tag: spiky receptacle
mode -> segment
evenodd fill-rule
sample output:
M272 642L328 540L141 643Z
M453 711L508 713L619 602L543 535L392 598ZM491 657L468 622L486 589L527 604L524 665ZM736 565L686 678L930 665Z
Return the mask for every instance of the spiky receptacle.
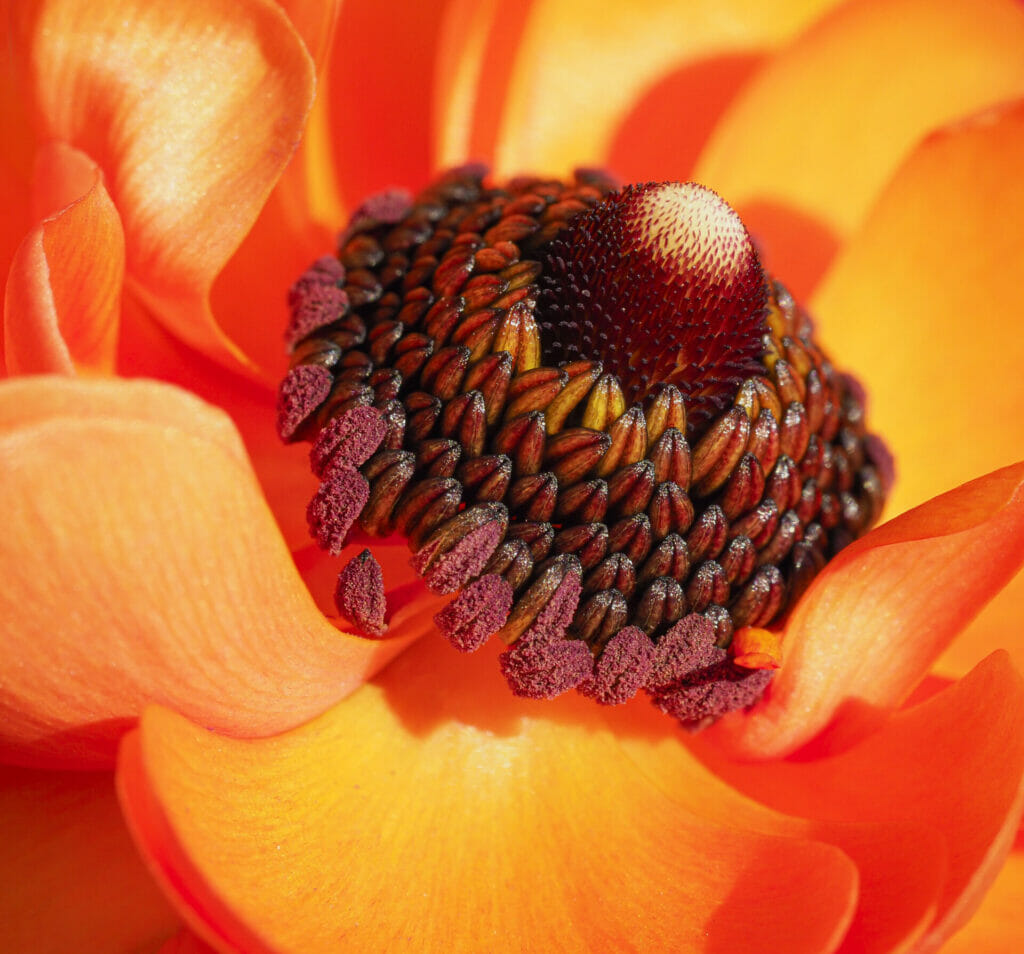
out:
M873 522L882 506L882 453L864 427L862 394L850 379L836 373L813 340L811 323L781 286L765 277L743 225L720 197L692 184L647 185L615 193L610 182L590 174L568 184L531 178L490 186L476 167L451 172L412 201L368 203L343 234L337 260L318 261L292 288L293 364L282 390L283 437L314 440L314 471L325 480L314 527L334 550L340 526L325 510L339 481L352 486L357 469L369 489L358 522L370 534L404 533L427 583L447 593L466 586L456 608L437 622L460 649L474 648L496 630L513 646L503 663L515 691L547 695L577 684L600 702L618 702L645 687L662 707L695 722L730 704L745 705L762 690L770 673L743 668L722 652L738 626L764 626L779 618L828 559ZM671 678L653 661L679 627L717 651L707 666ZM511 593L507 612L482 611L481 592ZM559 613L541 616L557 593ZM338 309L325 321L325 301Z

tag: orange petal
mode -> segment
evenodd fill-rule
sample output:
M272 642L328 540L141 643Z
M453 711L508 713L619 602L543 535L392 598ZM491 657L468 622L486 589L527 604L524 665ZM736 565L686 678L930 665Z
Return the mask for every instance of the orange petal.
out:
M911 823L816 821L780 814L737 792L703 765L682 741L675 727L643 700L624 707L605 710L607 721L626 753L651 782L684 807L712 822L776 835L834 843L857 864L860 890L856 912L840 950L852 954L885 954L904 949L927 930L935 915L947 868L945 844L939 832Z
M9 374L82 371L109 374L113 368L125 258L124 235L119 216L106 189L100 169L82 153L62 143L52 143L42 149L37 160L37 180L34 192L39 214L47 217L27 235L15 255L7 282L4 313L4 357Z
M1024 13L1013 0L952 0L937 5L929 0L857 0L837 7L778 57L738 97L711 138L698 165L696 177L735 203L765 200L789 206L820 220L842 237L857 226L899 162L926 132L951 120L1024 92Z
M793 611L783 634L784 663L763 699L751 712L726 716L713 731L746 758L770 758L786 755L815 736L838 716L838 728L848 740L873 722L873 708L897 705L915 686L939 652L1024 563L1024 466L1023 462L964 485L890 521L842 551L817 578Z
M963 680L915 708L895 713L881 730L844 753L817 761L744 764L727 761L709 745L700 747L712 771L779 811L816 819L903 822L927 826L944 836L949 846L949 869L936 918L920 947L932 951L969 918L997 874L1012 845L1024 804L1024 684L1002 651L982 662Z
M537 0L531 7L510 80L499 132L496 165L501 173L515 174L527 169L565 175L578 165L604 163L616 132L634 103L665 75L686 65L779 45L831 4L831 0L755 5L729 0L702 8L685 7L663 0L640 0L631 4L604 5L598 16L591 5L574 0ZM680 104L678 123L686 123L686 104Z
M1019 276L1024 273L1024 192L1019 171L1024 160L1024 101L951 128L926 140L902 167L855 238L849 243L819 293L814 307L828 346L863 379L873 401L869 420L895 450L900 472L890 509L895 513L975 474L1004 465L1019 455L1024 442L1024 421L1019 411L1024 401L1024 337L1018 332ZM1015 635L1024 603L1024 577L1001 596L955 647L954 671L961 672ZM1017 664L1024 667L1024 641L1014 639Z
M210 946L196 935L186 929L176 935L161 946L156 954L215 954L215 949Z
M342 4L325 87L331 130L336 148L333 160L343 199L353 209L368 195L395 186L416 190L427 183L431 170L432 148L431 110L434 72L437 65L437 42L446 0L427 0L398 7L384 7L376 0L351 0Z
M1024 922L1019 915L1024 904L1024 851L1013 852L977 911L963 929L948 941L942 949L943 954L1005 954L1005 952L1024 949Z
M303 722L344 696L410 641L397 626L391 639L370 641L340 633L327 623L310 598L267 509L247 461L208 434L226 426L219 412L174 389L142 382L121 384L60 381L60 389L77 388L78 411L49 415L29 411L35 398L49 406L50 379L0 384L0 420L24 413L27 423L0 432L3 536L0 540L0 570L6 582L0 593L0 657L12 661L0 673L0 745L7 760L43 764L108 765L119 737L147 701L159 701L218 731L245 736L266 735ZM135 414L135 405L164 402L168 412Z
M619 125L609 146L607 164L624 182L645 182L653 180L689 181L706 140L733 99L769 58L764 51L732 51L716 56L696 59L663 75L633 103Z
M180 342L155 322L135 302L128 300L123 312L118 361L119 372L125 376L155 378L178 385L228 413L241 435L264 494L282 533L290 547L306 546L310 541L305 519L305 505L316 490L317 482L310 472L307 447L301 444L283 445L276 432L276 390L265 384L231 372ZM280 344L283 325L274 329L274 336Z
M324 98L321 91L309 116L302 142L244 240L214 282L211 301L216 318L230 338L240 346L250 360L275 381L283 375L286 363L282 334L288 319L285 303L285 291L311 262L334 247L334 235L343 223L342 212L333 194L333 185L324 169L330 162L324 131ZM282 3L322 74L326 68L339 10L338 0L288 0Z
M242 360L242 356L216 325L206 301L211 282L246 234L297 143L312 95L314 69L285 13L268 0L193 0L168 6L135 0L85 5L66 0L49 1L15 5L14 42L41 138L63 139L93 157L105 172L107 187L124 224L128 272L133 288L173 331L194 346L224 361Z
M91 773L53 773L0 766L0 810L4 834L0 842L0 931L4 951L61 954L77 950L102 951L106 954L131 954L148 945L155 945L175 929L178 919L145 869L123 823L110 774Z
M341 937L351 949L475 951L492 944L506 950L558 949L563 951L753 949L787 952L831 950L847 924L856 893L856 872L841 851L811 841L776 838L709 823L669 799L635 770L590 704L575 697L544 704L513 699L501 681L493 648L466 660L437 640L424 640L397 660L377 681L310 724L273 739L247 743L221 738L162 708L150 708L120 751L119 787L130 825L156 873L176 897L194 931L250 951L336 951Z

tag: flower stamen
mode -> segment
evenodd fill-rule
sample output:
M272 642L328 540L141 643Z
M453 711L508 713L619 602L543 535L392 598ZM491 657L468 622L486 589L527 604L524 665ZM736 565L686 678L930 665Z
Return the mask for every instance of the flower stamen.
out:
M863 392L852 378L836 372L814 341L812 323L782 286L765 275L743 223L719 196L693 183L646 184L617 191L606 177L587 171L568 184L526 177L491 186L479 166L452 170L414 199L395 193L366 202L340 236L338 258L316 261L290 291L292 367L281 386L279 429L284 440L312 440L311 466L323 483L308 511L319 545L338 553L355 522L372 537L403 533L413 552L411 564L434 592L457 594L435 622L456 648L470 652L495 633L509 645L500 663L514 693L546 698L574 687L602 704L619 704L644 688L661 708L692 726L757 700L782 654L767 626L782 617L831 556L869 527L880 511L892 469L883 446L864 427ZM338 583L338 609L368 635L380 635L384 612L372 568L362 554Z

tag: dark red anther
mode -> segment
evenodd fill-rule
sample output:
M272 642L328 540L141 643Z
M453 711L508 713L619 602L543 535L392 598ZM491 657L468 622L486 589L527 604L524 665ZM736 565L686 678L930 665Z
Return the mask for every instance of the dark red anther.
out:
M289 442L299 439L304 425L330 394L335 380L330 370L322 365L300 365L288 371L279 388L277 403L277 429L282 441Z
M385 620L386 604L383 574L379 563L368 549L365 549L348 563L338 576L334 597L338 611L358 628L362 634L371 637L380 637L387 631Z
M472 583L433 618L440 631L456 649L465 652L472 652L480 648L507 620L514 596L512 586L499 574L487 574Z
M370 496L369 486L365 478L353 468L340 466L333 469L329 478L323 482L307 508L307 521L312 535L320 547L335 555L339 554L343 548L349 531L362 512Z
M349 302L346 292L332 284L308 283L304 285L297 285L292 288L302 290L295 293L295 302L291 308L291 318L285 333L286 344L289 351L293 350L298 343L313 333L341 319L348 312Z
M654 671L656 649L651 640L637 626L630 626L619 631L605 646L595 665L593 676L583 681L577 688L580 693L604 705L618 705L629 701L648 682Z
M359 467L373 455L384 440L386 429L384 419L380 411L370 406L358 406L333 419L321 429L311 449L310 458L313 473L322 478L335 466Z
M576 610L581 590L579 573L572 569L565 574L548 603L529 629L499 659L502 671L514 695L535 699L549 699L576 687L593 672L593 660L589 647L581 640L563 638Z

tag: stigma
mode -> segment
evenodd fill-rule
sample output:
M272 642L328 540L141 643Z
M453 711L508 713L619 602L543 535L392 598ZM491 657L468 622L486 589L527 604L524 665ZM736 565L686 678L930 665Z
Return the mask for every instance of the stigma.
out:
M372 537L401 533L409 542L412 566L431 590L453 596L434 622L458 651L474 651L494 635L508 645L499 663L513 693L537 699L575 690L603 704L621 704L643 689L661 709L691 728L756 702L782 660L776 626L829 559L878 519L889 471L883 444L866 430L863 392L851 377L837 372L814 339L812 322L779 282L766 275L742 221L721 197L696 183L651 183L618 189L601 174L586 171L568 183L525 177L494 185L479 166L452 170L414 199L396 192L369 200L340 235L338 254L319 259L292 285L286 342L293 361L280 389L278 427L283 439L311 441L311 466L322 484L306 510L311 533L321 547L338 554L356 530ZM386 584L369 547L339 573L338 610L369 638L386 634Z

